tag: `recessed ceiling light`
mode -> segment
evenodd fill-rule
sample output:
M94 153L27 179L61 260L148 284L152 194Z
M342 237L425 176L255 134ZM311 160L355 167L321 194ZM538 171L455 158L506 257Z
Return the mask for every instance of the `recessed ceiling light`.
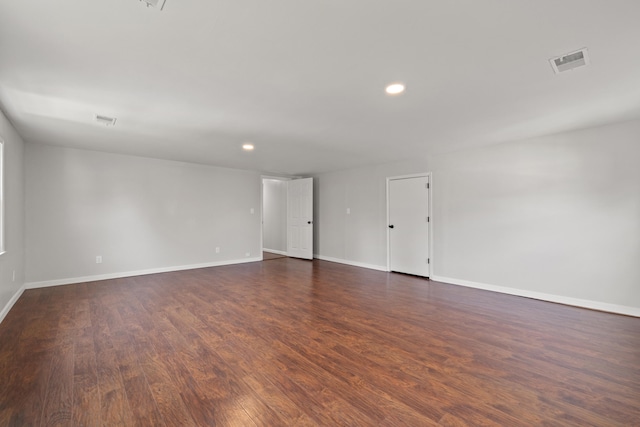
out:
M385 90L387 94L392 95L397 95L403 93L405 90L405 85L401 83L395 83L388 85Z
M246 151L252 151L254 149L254 145L250 143L246 143L241 147Z

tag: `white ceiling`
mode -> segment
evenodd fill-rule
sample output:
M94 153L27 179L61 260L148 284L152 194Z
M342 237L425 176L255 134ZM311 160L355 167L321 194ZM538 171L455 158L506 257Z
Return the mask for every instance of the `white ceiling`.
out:
M26 141L210 164L281 174L302 175L403 159L640 117L640 0L619 0L168 0L163 11L148 8L137 0L5 0L0 2L0 105ZM588 46L592 65L555 76L547 59ZM408 92L393 98L384 94L386 83L404 81ZM117 125L109 128L94 122L95 113L117 117ZM256 150L247 154L240 149L244 141L254 142Z

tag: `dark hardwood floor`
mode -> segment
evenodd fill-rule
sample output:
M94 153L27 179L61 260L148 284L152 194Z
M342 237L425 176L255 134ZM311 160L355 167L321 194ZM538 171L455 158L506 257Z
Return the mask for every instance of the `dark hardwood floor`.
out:
M627 426L640 425L640 319L586 310L433 282L409 276L379 272L320 261L313 262L284 258L267 262L177 272L26 291L0 326L0 426L38 426L42 425L107 426L255 426L314 425L327 426L482 426Z
M283 255L269 252L263 251L263 259L264 261L276 259L285 258L286 256L287 255Z

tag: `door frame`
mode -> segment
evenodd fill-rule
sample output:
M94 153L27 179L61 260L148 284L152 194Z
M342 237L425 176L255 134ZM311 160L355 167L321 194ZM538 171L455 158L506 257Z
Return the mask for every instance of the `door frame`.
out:
M429 256L428 273L429 279L433 274L433 267L434 262L433 249L433 213L432 199L433 183L432 172L424 172L426 173L421 173L388 177L386 179L386 256L387 260L386 271L390 272L390 230L388 226L390 219L390 197L389 185L392 180L416 178L420 178L427 177L429 186L427 193L428 203L428 214L429 218L428 229L428 237L427 248Z
M264 181L265 179L285 181L289 181L295 178L282 176L268 175L261 175L260 178L260 234L260 259L263 260L264 238ZM287 232L286 227L285 229L285 235Z

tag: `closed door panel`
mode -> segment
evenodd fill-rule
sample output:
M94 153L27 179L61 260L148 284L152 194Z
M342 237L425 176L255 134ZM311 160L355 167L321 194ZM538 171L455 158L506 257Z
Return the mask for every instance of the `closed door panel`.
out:
M429 277L429 216L428 177L420 177L389 180L389 254L390 270L410 274Z

